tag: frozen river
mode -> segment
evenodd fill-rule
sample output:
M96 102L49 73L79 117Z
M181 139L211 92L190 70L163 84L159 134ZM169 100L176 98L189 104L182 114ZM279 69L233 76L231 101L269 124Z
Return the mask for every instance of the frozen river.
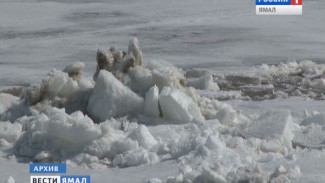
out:
M1 1L0 7L0 87L12 85L24 85L37 82L52 68L62 69L71 62L78 60L86 63L86 71L90 76L95 69L95 56L97 48L107 48L113 45L121 49L126 49L126 45L130 36L137 36L143 48L145 61L152 59L162 59L184 68L195 67L204 67L222 71L239 70L263 63L277 63L296 60L310 59L316 62L325 62L325 20L325 1L321 0L303 1L303 16L255 16L255 1L251 0L240 1L236 0L220 1L214 0L198 1L194 0L180 1L169 0L137 1L116 0L110 1L81 1L73 0L68 2L59 0L49 1Z
M254 89L268 92L268 88L271 84L275 89L275 98L261 98L262 101L252 101L247 98L235 98L223 102L200 98L201 110L216 117L201 124L191 123L176 126L173 121L161 122L159 118L149 119L157 122L142 127L142 131L136 132L134 125L145 123L147 118L139 117L136 122L116 118L98 125L85 117L83 128L69 124L79 124L82 113L73 116L48 105L51 115L39 109L47 120L43 121L42 115L26 113L25 109L29 109L49 100L47 96L35 105L29 106L27 99L22 101L10 95L0 95L0 155L0 182L5 181L9 176L13 176L17 182L25 182L29 179L28 164L19 162L27 153L27 157L44 157L44 161L49 160L57 155L56 146L51 146L51 141L64 144L59 152L64 152L66 143L75 144L78 139L86 138L87 144L80 143L81 150L77 148L79 154L66 159L69 174L88 174L92 176L92 182L145 182L150 178L158 178L165 180L170 176L186 175L186 171L191 171L203 177L212 177L218 179L219 174L236 183L236 178L265 176L265 180L271 180L275 168L282 164L289 171L282 174L298 183L313 182L324 182L325 160L324 150L318 150L324 146L325 132L324 114L325 68L325 0L307 0L303 2L303 16L255 16L255 0L160 0L106 0L0 0L0 90L9 86L21 85L26 86L37 83L53 68L61 70L75 61L81 61L86 64L85 71L86 79L91 78L96 68L96 52L98 48L108 49L111 45L126 51L129 38L135 35L139 39L145 62L152 60L169 62L185 70L191 68L207 68L217 73L211 83L219 82L222 91L217 96L232 94L229 90L239 90L235 82L224 77L233 72L246 72L261 64L278 64L282 62L313 60L308 62L284 64L277 67L260 67L254 71L260 82ZM281 142L242 136L238 133L257 123L262 123L261 132L273 133L267 130L267 124L286 125L275 133L282 133ZM113 168L114 160L120 162L119 155L139 156L152 151L161 159L153 164L139 163L135 167ZM131 139L128 133L132 131L140 137L158 144L160 148L138 147L138 140ZM33 128L25 130L17 128L29 124L36 125L57 124L58 128ZM2 117L14 116L27 115L11 123L2 121ZM126 143L125 147L130 148L120 152L114 149L112 143ZM22 149L15 158L11 151L24 146L31 147L32 155L26 149ZM87 95L84 103L76 101L78 109L89 105ZM46 81L50 89L57 89L60 83ZM246 75L250 82L241 89L250 91L252 77ZM293 137L297 136L296 144L303 142L301 146L292 148ZM278 108L278 112L263 116L264 112ZM2 104L11 106L9 111L1 111ZM289 144L282 143L282 136L289 139ZM205 171L206 165L213 167L213 171ZM16 143L15 147L7 152L6 148ZM90 81L89 89L93 94L94 87ZM254 164L255 169L241 169L241 166L251 168ZM35 143L28 143L32 139L36 133ZM37 148L44 151L34 156L34 151L38 153ZM36 135L40 132L51 139ZM143 86L143 82L138 82L135 86ZM122 125L131 123L123 130ZM144 151L133 151L132 141L136 150ZM208 113L212 104L214 108ZM307 125L301 124L304 119ZM108 82L102 85L113 84ZM33 160L27 158L26 162Z

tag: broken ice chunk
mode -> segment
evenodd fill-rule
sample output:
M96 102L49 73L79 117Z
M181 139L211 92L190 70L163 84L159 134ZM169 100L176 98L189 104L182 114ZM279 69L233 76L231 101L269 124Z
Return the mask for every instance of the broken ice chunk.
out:
M15 179L11 176L9 176L9 178L4 182L7 183L15 183Z
M274 92L274 86L271 84L267 84L269 85L255 85L257 86L252 85L248 85L239 87L242 92L246 95L256 99L256 98L261 97L268 95L269 95L271 98Z
M164 87L160 95L159 96L159 101L163 115L164 118L167 119L174 120L182 122L190 122L194 120L202 121L204 119L197 104L187 95L183 92L177 89L168 87Z
M146 126L142 125L138 125L140 126L134 130L130 133L128 137L132 139L137 141L139 144L141 146L147 149L151 149L153 147L158 143L155 139L151 134Z
M195 88L197 89L206 90L215 91L219 91L220 89L217 83L214 83L213 80L212 75L208 75L198 78L191 78L186 80L186 86L190 87L190 86Z
M182 88L183 86L180 82L184 80L184 77L176 70L171 67L169 68L163 68L158 70L154 70L152 73L152 80L155 85L157 85L160 90L164 87L166 86L176 88Z
M159 111L158 100L159 94L159 90L157 86L154 86L149 89L150 90L146 93L145 97L144 110L144 114L153 117L159 117L160 113Z
M68 73L69 77L71 77L75 80L79 80L83 69L84 69L85 65L83 62L74 62L74 63L66 67L63 71L64 72Z
M22 132L22 125L18 123L15 123L13 124L9 122L6 122L0 121L0 139L3 139L10 143L16 142L20 136Z
M281 164L270 177L269 183L288 183L292 182L300 177L301 173L300 172L300 168L297 166L293 167L288 170L284 167Z
M43 82L46 86L47 92L50 98L55 98L53 97L58 96L61 91L67 82L68 82L69 78L68 74L60 71L55 71L49 74L50 76L47 80Z
M270 152L286 154L287 153L287 149L284 147L282 145L279 141L275 140L271 140L271 141L262 142L261 147L260 145L260 149L264 152Z
M207 76L212 74L207 70L205 69L194 68L190 70L185 73L186 78L199 78L203 76Z
M261 115L257 121L244 130L243 135L246 139L247 138L253 137L266 140L278 140L284 145L289 148L292 148L291 143L293 136L292 129L293 131L293 124L292 120L291 113L289 110L279 111L275 110L271 110Z
M135 66L135 67L129 69L128 74L128 78L127 80L125 76L123 83L127 86L133 91L138 94L142 96L153 86L152 77L152 72L148 69L144 67L139 66Z
M321 114L317 114L313 116L307 118L302 121L301 125L305 125L305 126L313 124L325 125L325 114L323 113Z
M246 85L250 84L255 85L260 85L261 83L261 79L258 77L251 76L237 75L229 75L225 77L226 79L227 80L233 84L234 85Z
M101 70L98 76L95 86L91 95L88 103L87 110L95 120L102 121L110 117L120 117L131 113L135 113L143 111L144 100L124 85L118 80L114 77L112 73L104 70Z
M215 99L220 101L221 100L226 100L239 99L243 96L241 96L241 91L234 91L236 90L230 91L213 91L215 92L204 90L199 90L197 89L196 91L200 96L205 97L211 99Z
M294 146L298 146L310 148L324 148L325 146L325 131L324 127L317 125L313 125L303 130L296 133L292 141L292 142Z
M1 114L10 108L14 105L18 103L19 100L20 99L12 95L5 93L0 93L0 117L1 115Z
M114 59L113 55L110 50L106 51L102 50L99 49L97 52L96 60L97 60L98 67L100 70L103 69L110 71L112 70L114 63Z
M132 54L135 57L136 65L142 65L142 51L139 45L138 39L135 37L131 37L129 41L128 50L128 54Z
M135 150L126 152L125 155L120 154L116 156L113 160L113 165L116 166L124 167L135 166L142 164L147 164L151 163L156 162L158 161L158 157L156 153L152 152L148 152L147 150L140 148Z
M160 179L156 178L152 178L150 179L145 183L162 183L162 181Z

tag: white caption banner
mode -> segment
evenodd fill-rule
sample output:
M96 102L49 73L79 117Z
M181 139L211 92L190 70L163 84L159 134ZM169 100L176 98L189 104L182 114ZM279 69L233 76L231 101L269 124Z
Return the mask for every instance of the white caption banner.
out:
M302 15L302 5L256 5L256 15Z
M30 179L30 183L60 183L60 176L48 176L44 175L46 176L31 176Z

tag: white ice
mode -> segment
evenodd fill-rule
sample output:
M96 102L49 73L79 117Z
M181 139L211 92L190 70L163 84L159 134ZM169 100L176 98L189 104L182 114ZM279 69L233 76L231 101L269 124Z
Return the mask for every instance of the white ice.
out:
M113 74L107 71L102 70L99 74L94 88L88 102L87 111L90 113L92 117L99 121L103 121L111 117L121 117L128 114L133 112L135 113L143 111L144 103L144 99L125 86L118 80L113 75Z
M160 116L159 107L158 99L159 95L159 88L156 86L152 86L145 95L144 112L144 114L150 116L154 117L158 117Z
M163 117L166 119L178 121L183 122L190 122L195 120L200 121L204 119L197 104L186 94L183 92L177 89L168 87L164 87L161 92L159 96L159 101L161 108Z

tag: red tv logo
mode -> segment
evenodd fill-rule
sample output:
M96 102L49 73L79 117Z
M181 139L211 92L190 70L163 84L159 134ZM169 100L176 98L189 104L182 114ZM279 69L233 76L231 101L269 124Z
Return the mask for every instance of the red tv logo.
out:
M291 0L291 5L302 5L302 0Z

